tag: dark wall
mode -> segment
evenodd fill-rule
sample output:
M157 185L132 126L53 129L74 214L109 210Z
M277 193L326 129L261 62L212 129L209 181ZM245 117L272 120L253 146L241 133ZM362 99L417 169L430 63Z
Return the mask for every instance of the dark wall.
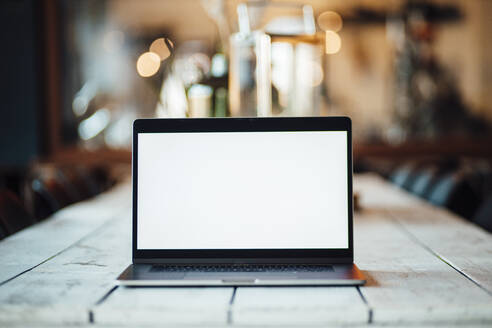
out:
M40 111L39 72L37 71L40 67L39 34L40 27L35 18L39 15L36 6L36 0L0 0L0 7L0 153L0 167L24 167L31 160L40 154L41 143L39 139Z

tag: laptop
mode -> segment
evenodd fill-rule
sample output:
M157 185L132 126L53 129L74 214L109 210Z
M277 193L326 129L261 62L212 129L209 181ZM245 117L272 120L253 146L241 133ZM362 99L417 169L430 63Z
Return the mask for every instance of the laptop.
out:
M365 283L364 277L353 262L353 237L351 120L346 117L305 117L301 118L224 118L188 119L139 119L134 122L132 171L133 191L133 245L132 264L116 279L121 286L243 286L360 285Z

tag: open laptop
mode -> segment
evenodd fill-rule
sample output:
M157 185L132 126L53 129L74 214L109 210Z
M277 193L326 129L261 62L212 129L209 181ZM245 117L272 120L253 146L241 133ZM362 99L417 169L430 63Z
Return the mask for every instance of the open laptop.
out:
M204 286L208 285L245 286L304 285L360 285L365 283L365 279L353 262L352 199L352 167L351 122L347 117L308 117L296 118L138 119L133 124L133 262L118 278L119 285L136 286Z

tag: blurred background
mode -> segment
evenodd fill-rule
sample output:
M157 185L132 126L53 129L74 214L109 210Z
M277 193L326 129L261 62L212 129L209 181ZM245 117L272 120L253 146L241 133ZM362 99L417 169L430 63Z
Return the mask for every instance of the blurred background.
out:
M0 3L1 76L0 149L0 203L11 203L9 211L21 211L26 220L14 227L6 218L0 225L0 238L48 216L63 206L92 196L108 188L128 173L131 156L131 125L135 118L170 117L315 116L348 115L353 121L355 171L377 173L422 198L451 210L486 227L491 221L478 218L492 202L492 39L492 1L486 0L390 0L386 1L364 0L250 0L5 0Z

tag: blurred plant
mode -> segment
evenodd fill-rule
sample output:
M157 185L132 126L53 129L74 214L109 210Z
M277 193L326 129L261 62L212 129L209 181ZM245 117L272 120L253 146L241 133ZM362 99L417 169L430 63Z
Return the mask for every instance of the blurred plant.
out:
M443 8L424 2L408 2L402 9L400 14L389 21L388 32L394 42L396 50L395 65L395 126L390 131L389 139L393 141L402 141L411 137L421 137L430 138L454 134L475 133L485 130L486 126L477 119L473 117L464 102L451 72L441 65L433 52L432 47L436 36L435 23L460 17L459 12L454 11L448 7Z

